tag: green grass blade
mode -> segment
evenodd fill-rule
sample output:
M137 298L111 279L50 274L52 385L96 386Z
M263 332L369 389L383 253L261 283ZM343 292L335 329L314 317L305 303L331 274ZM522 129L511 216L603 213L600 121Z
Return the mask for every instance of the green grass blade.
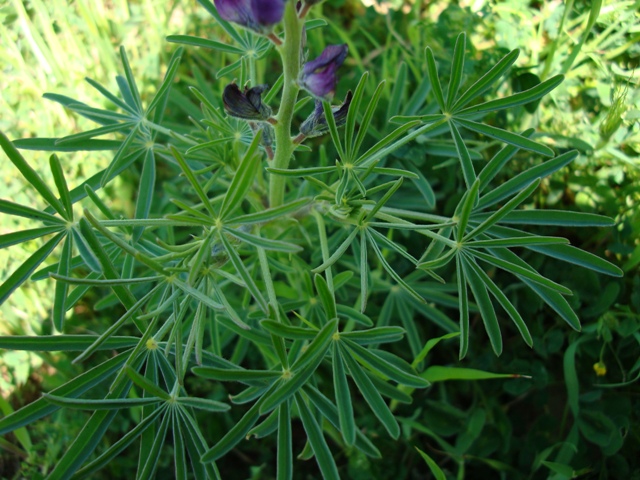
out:
M353 163L362 167L366 167L394 151L406 142L400 144L401 140L399 142L393 143L398 139L403 136L406 132L415 127L419 126L422 122L415 120L417 121L412 121L398 127L376 143L364 153L356 159Z
M519 150L518 146L507 144L497 153L490 160L480 172L477 177L481 180L480 193L488 186L491 181L502 169L507 162L512 159ZM527 129L521 135L528 138L534 133L534 129Z
M307 328L298 327L286 325L280 322L271 320L262 320L260 323L265 330L277 336L288 339L297 340L310 340L316 337L318 331Z
M611 227L615 225L615 221L608 217L596 214L572 211L552 210L543 209L545 210L521 210L512 212L502 219L500 223L507 224L545 225L554 226L579 227Z
M379 101L380 97L383 92L384 80L378 84L378 85L370 99L359 127L355 142L352 149L352 157L356 156L369 130L369 127ZM354 111L354 116L358 113ZM350 106L350 112L353 106Z
M314 274L314 283L327 318L329 320L337 318L337 312L334 294L330 289L324 277L320 274Z
M33 229L24 230L7 234L0 235L0 249L8 247L17 244L25 242L53 233L59 232L64 228L61 226L54 226L50 227L44 227Z
M140 130L140 124L136 124L136 125L121 144L107 168L101 176L100 187L104 188L109 181L114 178L122 162L128 155L135 150L130 149Z
M399 177L394 183L391 187L375 205L369 212L363 221L365 223L373 219L379 210L388 202L395 192L399 189L403 182L403 177Z
M396 75L387 108L386 119L391 118L399 113L401 105L405 96L405 93L407 85L407 65L405 62L401 62Z
M204 398L192 397L176 397L176 403L180 405L205 411L210 412L222 412L230 410L231 407L227 404L220 402Z
M172 87L175 75L179 67L183 50L182 48L178 48L173 54L161 85L156 92L153 98L149 103L146 110L146 116L148 117L149 113L153 111L158 105L164 105Z
M13 350L53 352L58 351L82 351L94 342L97 337L92 335L59 335L25 336L15 335L13 336L0 336L0 349L8 349ZM121 337L111 337L101 346L100 350L116 350L137 345L138 338L130 336L123 336Z
M171 146L170 148L173 155L185 176L194 189L195 192L213 219L217 218L218 216L205 192L195 176L193 172L180 152L175 147Z
M360 229L354 228L349 235L336 250L331 256L319 266L310 271L313 273L318 273L322 272L336 263L345 252L351 244L359 232Z

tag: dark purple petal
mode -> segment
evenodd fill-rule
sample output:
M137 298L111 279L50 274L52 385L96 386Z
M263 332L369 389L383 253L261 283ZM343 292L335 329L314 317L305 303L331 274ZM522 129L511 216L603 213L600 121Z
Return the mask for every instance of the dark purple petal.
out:
M222 19L244 26L248 26L253 23L255 23L252 12L250 0L214 0L215 6Z
M268 85L259 85L250 89L245 88L243 93L235 83L226 86L223 93L223 101L225 109L230 116L247 120L260 121L267 121L271 116L272 112L270 107L262 103L261 94L269 88Z
M307 137L315 137L328 133L329 129L321 100L316 100L314 111L300 126L300 132ZM331 108L337 128L345 124L352 97L352 92L349 90L342 105L333 107Z
M326 47L320 56L312 61L306 63L303 67L299 81L300 86L317 98L331 98L334 94L337 82L337 69L341 66L345 59L348 52L348 45L331 45Z
M285 0L251 0L251 8L258 24L262 26L270 26L279 23L282 19L284 12L285 4Z
M308 75L318 70L322 70L329 65L335 65L336 68L342 65L348 53L348 46L344 44L342 45L330 45L325 48L321 55L312 61L305 64L303 68L303 75Z

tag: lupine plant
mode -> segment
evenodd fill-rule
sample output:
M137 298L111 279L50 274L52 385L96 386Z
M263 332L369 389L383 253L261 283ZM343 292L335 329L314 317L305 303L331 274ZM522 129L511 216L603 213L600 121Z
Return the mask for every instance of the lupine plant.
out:
M97 124L95 129L55 139L0 140L4 153L49 206L42 210L0 199L1 212L34 220L35 228L0 236L1 248L42 238L44 244L0 286L1 303L27 280L56 279L52 320L57 335L0 337L1 349L78 352L73 363L89 365L83 373L0 421L0 434L15 431L63 408L93 412L48 476L52 479L88 478L127 449L138 448L137 478L153 478L164 455L171 451L175 478L221 478L219 465L232 449L243 449L243 439L274 437L277 449L272 468L279 480L294 478L299 458L314 458L323 479L343 476L336 452L358 452L374 460L382 455L370 430L397 439L402 432L395 414L399 404L411 404L414 392L448 378L469 378L455 369L431 364L427 357L439 341L457 338L460 360L469 355L470 317L478 314L492 348L497 356L503 351L503 335L517 332L528 347L534 341L512 295L494 279L498 270L539 296L571 329L580 330L580 321L567 300L571 290L544 276L517 254L525 249L608 275L622 275L614 264L569 245L567 239L530 233L522 226L610 227L612 220L594 214L521 208L545 178L571 163L577 152L557 152L535 140L533 128L518 134L482 121L491 113L537 102L564 81L561 74L514 95L486 99L519 56L512 50L470 85L463 76L467 35L458 35L447 85L441 82L433 52L427 47L422 62L424 79L405 106L394 93L387 109L392 117L381 122L379 103L385 84L374 84L365 71L353 90L338 96L341 74L349 68L347 44L328 45L321 51L306 42L307 32L327 25L322 18L311 19L316 0L198 0L226 34L226 41L175 34L168 41L237 55L237 61L218 70L217 78L235 75L235 80L210 91L189 87L202 110L180 125L164 119L183 51L177 48L157 92L143 103L124 50L117 94L91 80L90 84L112 104L104 110L55 93L45 96ZM451 142L463 192L451 216L432 214L437 193L410 155L412 145L444 140ZM25 161L18 149L116 151L109 166L79 186L68 186L57 154L49 158L55 191ZM92 287L104 293L100 303L121 312L104 331L69 334L64 325L69 312ZM122 218L98 193L129 169L140 173L134 217ZM101 441L117 417L127 414L137 419L125 435L108 445ZM538 161L502 183L498 173L519 153ZM260 76L256 64L279 58L280 70L270 86ZM426 340L416 327L419 315L431 321L434 335ZM363 429L359 414L366 405L380 424ZM206 398L195 386L208 385ZM166 179L160 196L160 170ZM424 454L433 472L439 468ZM294 438L304 434L302 449Z

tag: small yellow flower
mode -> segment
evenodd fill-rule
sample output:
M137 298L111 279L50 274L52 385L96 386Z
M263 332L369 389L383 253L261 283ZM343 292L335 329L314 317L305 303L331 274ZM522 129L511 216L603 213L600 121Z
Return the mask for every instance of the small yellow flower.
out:
M158 343L152 338L151 338L146 342L146 346L148 350L154 350L158 348Z
M607 372L606 365L601 361L596 363L592 366L597 376L605 376Z

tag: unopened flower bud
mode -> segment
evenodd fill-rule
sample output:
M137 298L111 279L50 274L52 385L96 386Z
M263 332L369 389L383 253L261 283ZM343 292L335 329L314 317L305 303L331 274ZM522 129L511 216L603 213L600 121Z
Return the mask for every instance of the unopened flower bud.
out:
M226 112L231 116L247 120L258 121L268 121L272 115L272 111L270 107L262 102L261 94L270 88L265 84L249 88L245 87L243 93L235 83L231 83L225 87L223 94L223 101Z
M314 137L323 135L329 132L329 129L322 102L316 99L314 112L300 125L300 133L307 137ZM331 108L337 128L345 124L352 97L352 93L350 90L346 96L343 104L339 106L335 106Z

